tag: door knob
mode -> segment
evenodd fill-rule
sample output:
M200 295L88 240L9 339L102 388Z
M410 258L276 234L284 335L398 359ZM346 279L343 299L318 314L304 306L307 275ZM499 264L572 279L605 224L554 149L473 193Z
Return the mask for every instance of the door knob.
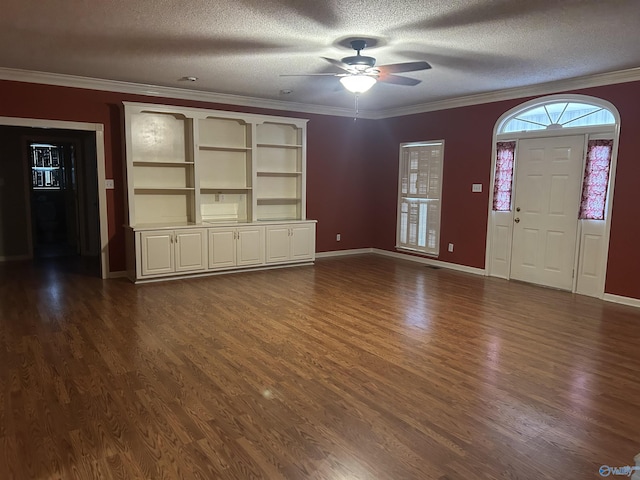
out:
M516 210L518 212L520 212L521 209L519 208L521 207L517 207Z
M515 223L519 223L520 221L520 219L519 218L515 218L514 221Z

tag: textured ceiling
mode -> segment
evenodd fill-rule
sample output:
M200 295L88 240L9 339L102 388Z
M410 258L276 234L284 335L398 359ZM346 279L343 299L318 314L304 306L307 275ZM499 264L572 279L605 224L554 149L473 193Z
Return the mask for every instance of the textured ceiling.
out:
M377 58L378 64L425 60L434 67L430 70L403 74L423 81L416 87L378 84L359 98L362 110L385 110L474 94L632 68L640 66L639 33L640 1L636 0L376 0L216 0L46 0L3 0L0 18L0 67L66 74L326 106L351 108L354 96L344 91L335 77L281 77L280 74L301 74L337 71L322 56L339 59L354 53L346 46L348 38L367 38L377 45L362 52ZM178 80L186 76L199 77L195 83ZM288 96L280 93L285 88L293 91Z

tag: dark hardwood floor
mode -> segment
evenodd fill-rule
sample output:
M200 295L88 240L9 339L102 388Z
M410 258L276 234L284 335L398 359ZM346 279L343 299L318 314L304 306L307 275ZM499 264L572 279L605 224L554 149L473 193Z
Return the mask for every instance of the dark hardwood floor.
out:
M40 268L27 264L0 265L0 479L324 479L328 480L379 479L599 479L598 467L631 465L640 448L640 310L554 290L427 267L376 255L318 260L315 266L236 274L135 286L124 279L103 281L73 269Z

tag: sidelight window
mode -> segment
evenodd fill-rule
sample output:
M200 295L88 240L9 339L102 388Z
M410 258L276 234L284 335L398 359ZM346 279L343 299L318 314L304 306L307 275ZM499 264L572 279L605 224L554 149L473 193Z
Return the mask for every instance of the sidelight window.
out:
M606 201L609 179L609 175L613 146L613 140L589 140L588 145L586 159L586 163L579 217L581 219L600 220L604 219Z
M493 211L511 211L511 199L514 169L514 164L516 145L515 141L497 142L496 155L496 160L494 184Z

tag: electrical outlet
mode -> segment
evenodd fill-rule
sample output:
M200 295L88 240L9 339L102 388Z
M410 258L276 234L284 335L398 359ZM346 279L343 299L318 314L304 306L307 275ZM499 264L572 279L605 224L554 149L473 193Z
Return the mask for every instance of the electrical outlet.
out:
M482 184L477 183L473 183L475 184L472 184L472 192L477 193L478 193L482 192Z
M336 234L336 241L339 241L337 242L341 241L341 234L337 233L339 234Z
M105 182L105 189L113 189L115 188L114 184L114 180L112 179L106 179Z
M453 243L449 243L448 246L448 252L453 252L454 250L454 245Z

